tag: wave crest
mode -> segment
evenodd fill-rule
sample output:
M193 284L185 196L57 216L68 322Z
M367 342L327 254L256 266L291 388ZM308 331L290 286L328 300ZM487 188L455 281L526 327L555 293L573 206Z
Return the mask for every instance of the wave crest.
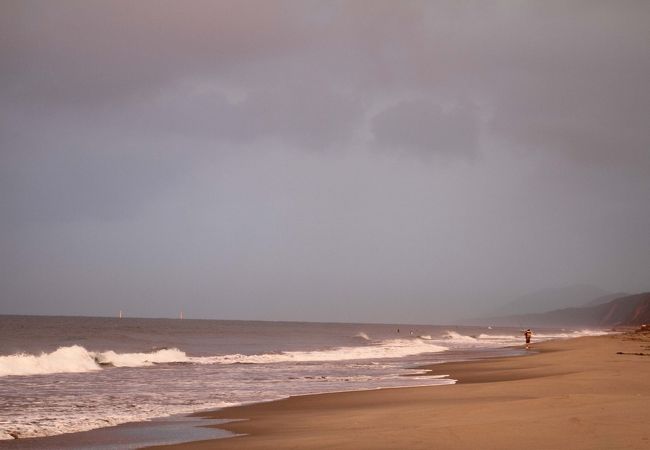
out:
M225 364L245 363L250 364L260 364L290 362L303 362L336 361L394 358L446 351L449 348L420 339L393 339L383 341L376 345L372 345L356 347L341 347L324 350L308 351L290 351L273 354L247 355L237 354L206 358L218 363Z
M475 343L478 341L475 337L464 335L454 331L448 331L443 335L443 339L452 341L456 343Z
M148 353L117 353L113 351L99 352L92 352L79 345L58 348L53 352L34 355L22 353L6 356L0 356L0 376L23 375L33 375L59 373L76 373L100 370L102 365L109 365L117 367L135 367L148 366L157 363L184 362L190 362L190 358L183 352L177 349L163 349Z
M117 367L134 367L149 366L158 363L191 362L191 358L187 356L184 352L176 348L158 350L150 353L117 353L113 351L102 352L93 354L95 361L99 364L111 365Z
M96 352L90 351L79 345L60 348L50 353L41 353L40 355L18 354L7 356L0 356L0 376L49 374L56 373L77 373L101 370L102 366L125 367L141 367L164 363L223 364L262 364L292 362L339 361L405 357L425 353L443 352L448 348L419 339L395 339L383 341L377 344L354 347L342 347L322 350L306 351L291 351L253 355L234 354L215 356L191 357L177 348L163 349L147 353L118 353L114 351Z
M30 375L55 373L87 372L101 369L92 354L82 347L77 345L67 347L61 347L50 353L42 353L39 355L32 355L23 353L7 356L0 356L0 376L19 375Z

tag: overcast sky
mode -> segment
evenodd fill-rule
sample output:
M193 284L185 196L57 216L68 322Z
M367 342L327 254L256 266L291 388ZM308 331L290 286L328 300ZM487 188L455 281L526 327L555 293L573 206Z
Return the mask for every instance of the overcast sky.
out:
M609 291L650 291L650 1L243 1L4 1L0 2L0 313L104 315L177 316L180 310L194 318L445 323L540 289L587 283Z

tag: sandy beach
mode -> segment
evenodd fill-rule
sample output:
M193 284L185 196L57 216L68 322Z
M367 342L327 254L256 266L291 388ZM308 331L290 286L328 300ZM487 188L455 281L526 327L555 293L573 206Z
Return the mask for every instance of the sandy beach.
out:
M436 449L650 449L650 417L647 413L650 403L650 333L628 333L616 335L580 338L534 344L528 356L443 364L428 367L434 375L446 374L459 381L456 385L379 390L294 397L274 402L229 408L205 414L206 417L238 420L219 427L243 435L233 438L196 442L156 448L185 450L194 449L321 449L330 448L349 449L370 448L397 449L401 448Z

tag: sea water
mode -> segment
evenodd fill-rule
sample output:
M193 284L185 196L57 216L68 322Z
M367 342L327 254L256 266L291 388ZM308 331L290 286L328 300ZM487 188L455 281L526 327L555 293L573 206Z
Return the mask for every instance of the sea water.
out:
M266 401L304 394L422 385L441 385L453 383L443 372L423 373L416 368L425 364L490 356L514 354L522 351L511 347L522 343L521 331L515 328L455 327L394 324L349 324L200 320L22 316L0 316L0 440L50 436L248 403ZM534 339L565 338L600 332L585 330L555 330L536 335Z

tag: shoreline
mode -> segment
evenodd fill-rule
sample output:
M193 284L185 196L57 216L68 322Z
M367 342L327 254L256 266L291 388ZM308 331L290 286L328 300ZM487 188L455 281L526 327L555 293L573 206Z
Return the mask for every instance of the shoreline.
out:
M221 409L226 406L215 405L167 415L160 415L146 419L117 423L112 425L105 419L106 425L84 430L77 430L42 436L12 435L15 439L0 439L0 448L15 449L54 449L73 448L79 450L91 450L98 446L105 448L115 448L110 446L117 443L124 448L127 444L132 449L158 445L166 445L205 439L213 439L230 434L226 431L204 427L211 422L196 415ZM447 380L440 380L427 376L426 371L416 369L432 361L437 361L440 355L445 360L457 360L480 359L515 354L518 350L509 347L493 348L486 347L478 350L462 349L455 349L437 353L395 367L397 373L404 372L384 388L400 388L414 386L426 386L432 384L449 384ZM365 383L357 383L352 389L346 385L336 386L341 390L314 385L318 390L298 395L314 395L320 393L354 392L358 390L377 390L376 386L369 386ZM281 400L291 396L286 395L264 400L247 401L236 406L241 406ZM174 423L191 422L185 418L192 419L193 424L178 428ZM325 372L314 364L315 370L314 379ZM187 393L191 396L196 395L205 395L205 389ZM171 402L173 398L162 396L160 404ZM201 377L194 377L197 383L202 385ZM102 418L102 408L97 412ZM183 376L174 379L183 380ZM99 371L100 375L105 372Z
M536 448L613 449L619 448L650 449L650 429L644 415L650 400L650 333L626 333L533 343L530 355L478 359L421 366L432 375L445 375L458 381L454 384L304 395L263 403L256 403L195 414L199 417L232 421L215 427L233 433L234 437L147 448L172 450L294 448L425 448L460 449L471 448L518 449L524 444Z

